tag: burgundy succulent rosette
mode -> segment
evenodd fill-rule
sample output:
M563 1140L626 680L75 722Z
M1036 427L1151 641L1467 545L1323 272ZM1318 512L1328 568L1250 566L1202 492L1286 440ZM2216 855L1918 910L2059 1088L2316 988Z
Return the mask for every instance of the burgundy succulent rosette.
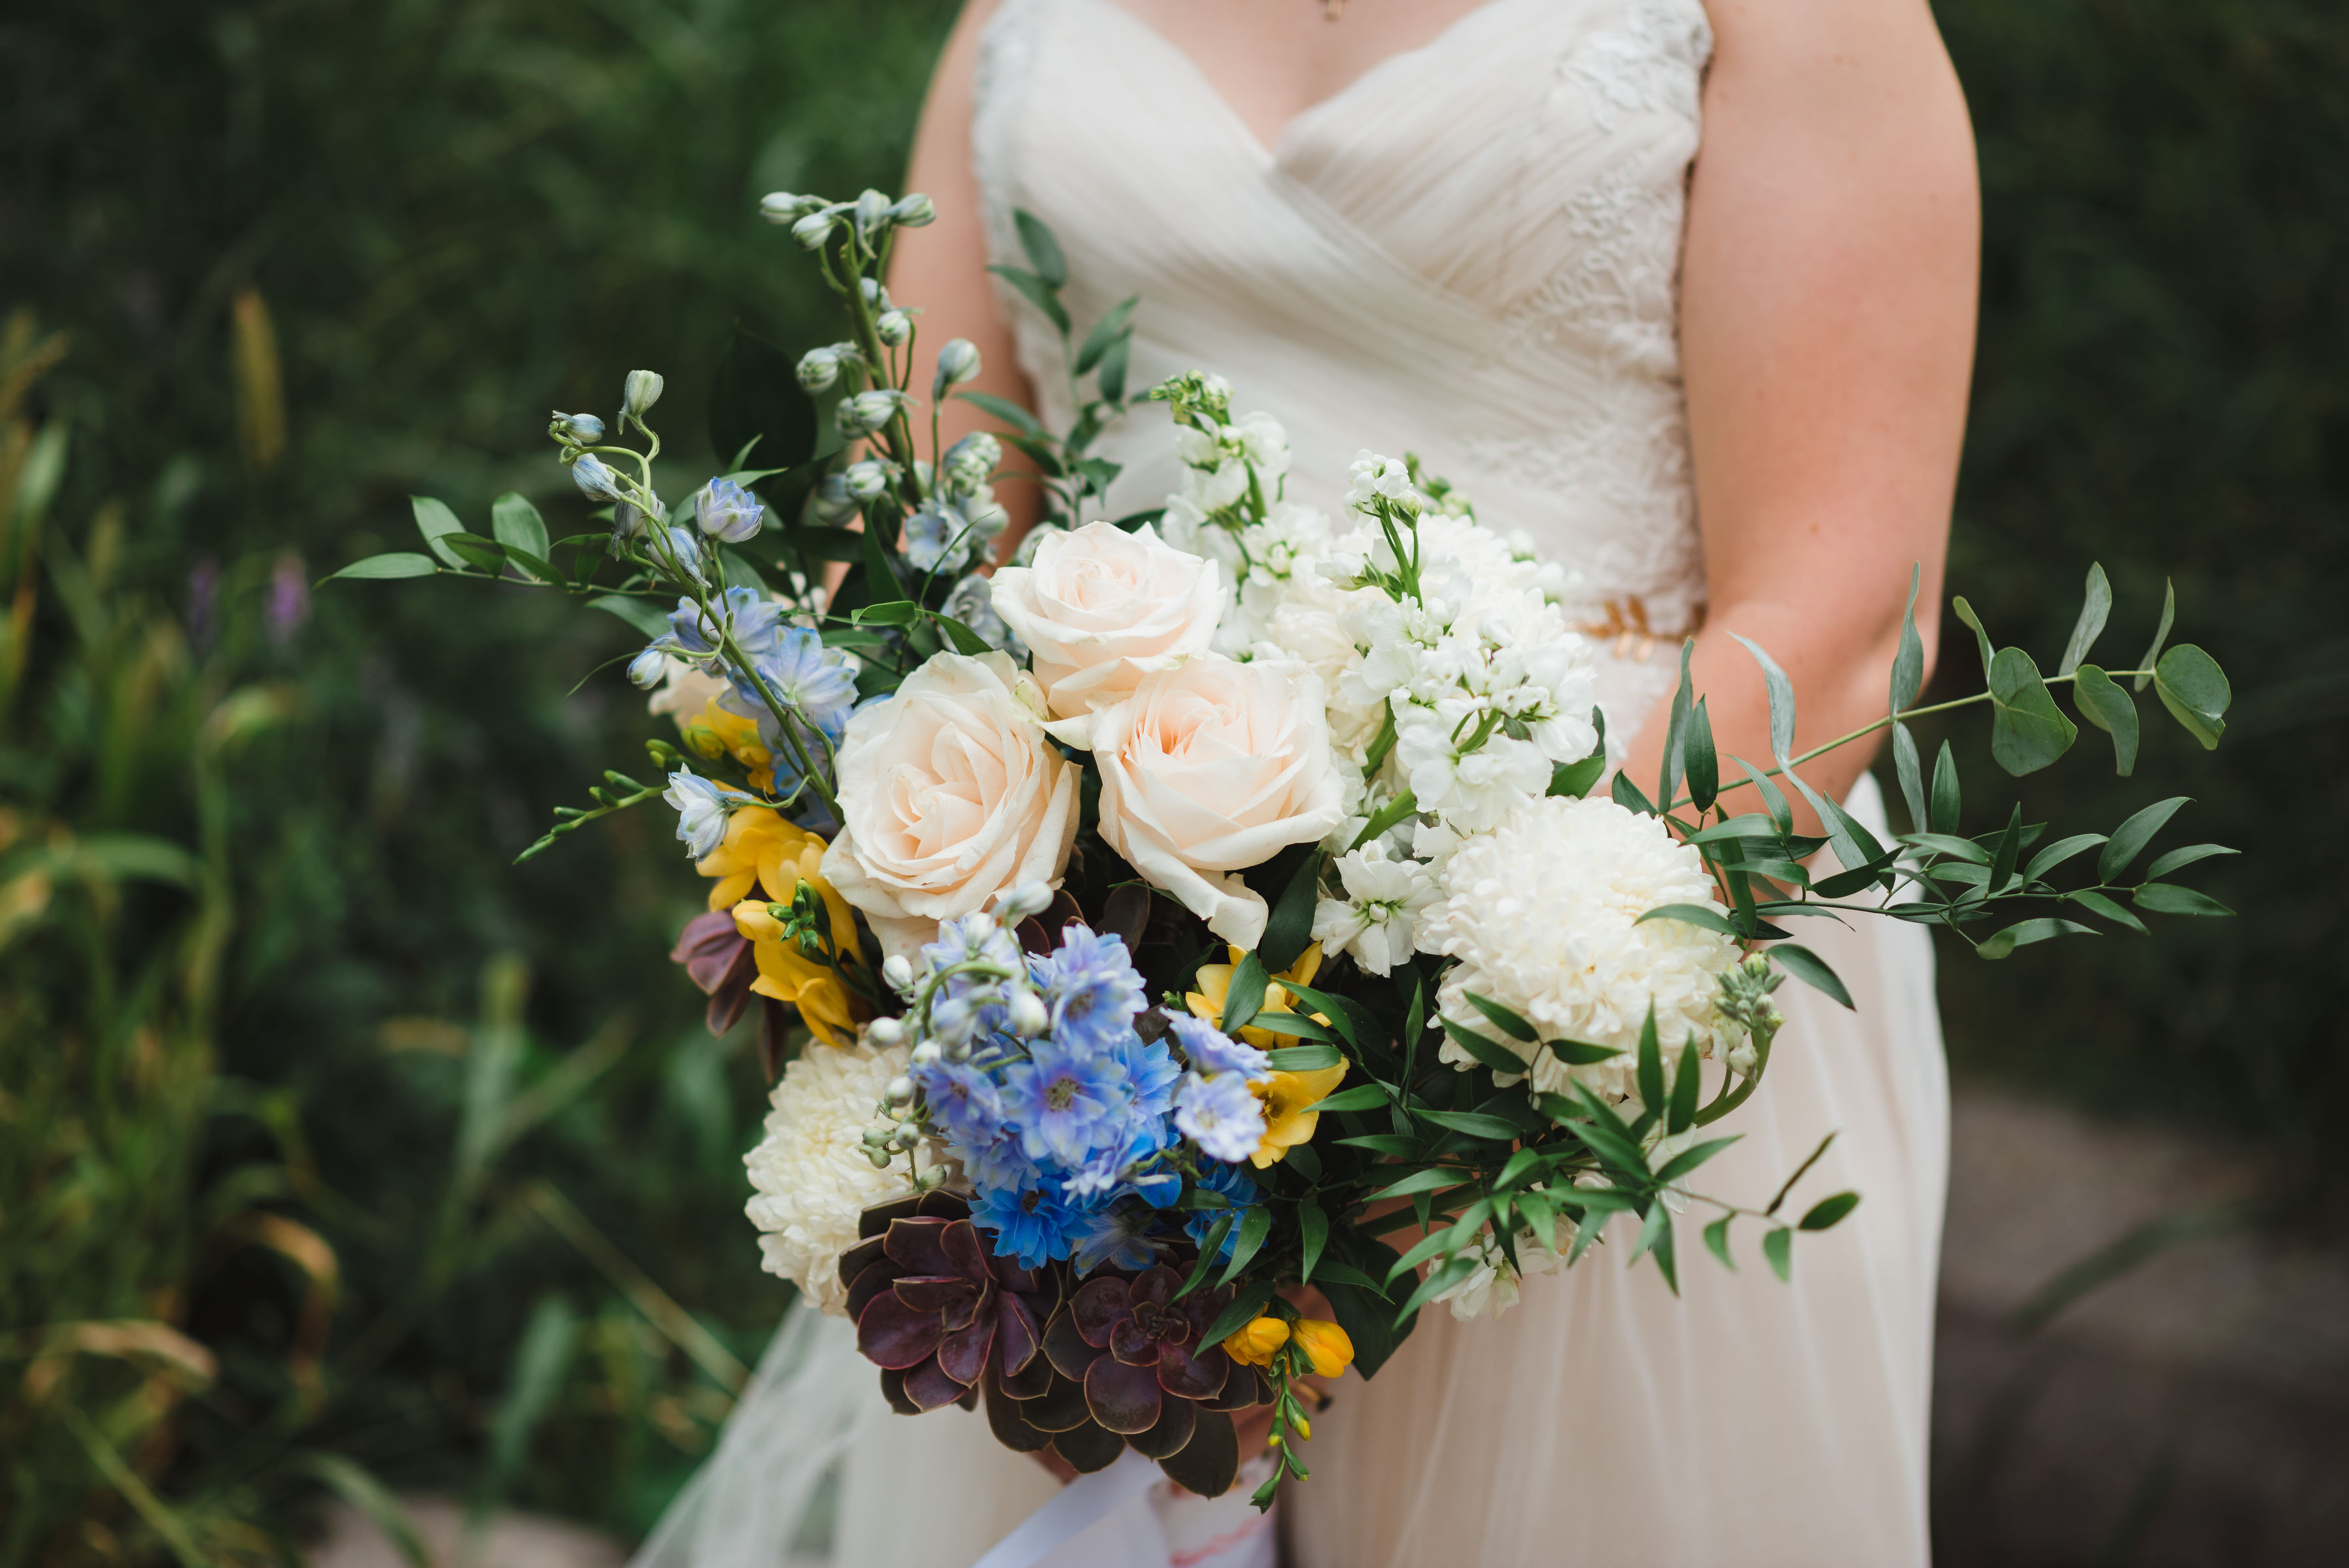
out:
M842 1259L841 1270L862 1353L882 1368L883 1391L895 1410L909 1416L984 1397L997 1439L1020 1452L1051 1449L1081 1473L1106 1468L1130 1445L1190 1491L1214 1497L1231 1487L1240 1457L1230 1412L1269 1401L1271 1389L1255 1368L1237 1363L1204 1334L1230 1301L1229 1290L1200 1290L1177 1299L1184 1275L1164 1263L1135 1272L1104 1268L1073 1286L1062 1263L1030 1271L992 1252L992 1234L972 1223L966 1201L941 1190L868 1209L859 1228L864 1239Z

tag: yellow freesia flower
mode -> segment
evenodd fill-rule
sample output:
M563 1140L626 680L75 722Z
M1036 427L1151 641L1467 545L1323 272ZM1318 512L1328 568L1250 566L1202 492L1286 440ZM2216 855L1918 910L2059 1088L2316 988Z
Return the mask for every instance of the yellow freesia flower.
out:
M1305 1353L1315 1374L1324 1376L1335 1376L1344 1372L1355 1356L1350 1338L1340 1324L1327 1320L1299 1319L1288 1331L1299 1347Z
M1268 1080L1249 1085L1263 1105L1267 1127L1263 1137L1250 1156L1251 1164L1259 1169L1286 1159L1291 1147L1310 1141L1318 1128L1319 1113L1307 1109L1333 1093L1347 1073L1348 1065L1342 1062L1331 1067L1305 1073L1273 1072Z
M1223 1349L1235 1360L1244 1365L1268 1366L1273 1355L1289 1338L1289 1326L1279 1317L1268 1314L1257 1318L1222 1341Z
M812 1033L826 1045L852 1044L862 1007L827 962L802 954L767 909L770 902L789 903L801 881L808 882L821 897L829 916L833 943L844 960L859 957L861 950L852 910L819 872L826 841L788 822L771 808L752 806L733 812L719 846L698 864L701 875L718 879L709 899L711 909L730 909L738 932L752 943L758 973L751 991L797 1007Z
M679 732L686 744L706 760L714 761L722 755L730 755L749 771L752 785L762 792L772 792L772 756L760 739L758 723L750 718L726 711L714 698L707 701L699 716L679 722Z
M1247 954L1238 947L1231 947L1229 963L1200 966L1195 980L1201 990L1188 994L1185 1000L1193 1014L1213 1023L1221 1018L1234 974ZM1319 943L1310 944L1288 970L1271 978L1258 1012L1294 1012L1294 1000L1279 981L1310 986L1323 959ZM1250 1024L1238 1031L1241 1040L1260 1049L1270 1049L1296 1043L1297 1036L1278 1036L1274 1032ZM1307 1015L1326 1023L1327 1019L1319 1013Z

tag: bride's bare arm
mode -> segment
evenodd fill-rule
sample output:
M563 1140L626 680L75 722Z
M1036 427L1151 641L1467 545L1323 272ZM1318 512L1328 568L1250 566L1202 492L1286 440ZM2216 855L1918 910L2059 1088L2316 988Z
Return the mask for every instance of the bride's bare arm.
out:
M987 267L988 258L971 153L972 78L980 31L996 8L997 0L968 0L947 42L932 79L918 126L905 189L929 193L937 207L938 219L926 228L900 232L888 282L893 296L922 309L918 321L921 372L916 375L916 395L928 396L928 368L938 347L956 337L968 338L980 350L982 370L972 389L1031 407L1031 390L1017 365L1011 334L1001 316ZM999 487L998 497L1013 519L998 548L1006 555L1038 515L1038 498L1031 485L1009 482ZM948 443L971 431L1000 428L971 404L950 399L942 411L941 441Z
M1961 90L1925 0L1709 0L1718 47L1703 94L1702 145L1693 171L1683 269L1681 322L1691 433L1710 604L1694 663L1728 779L1742 777L1728 753L1768 765L1766 701L1756 667L1731 633L1759 643L1788 671L1799 698L1798 751L1881 718L1912 562L1922 565L1919 629L1932 659L1947 535L1970 379L1978 277L1979 202L1971 129ZM1805 780L1840 797L1866 767L1870 749L1856 744L1805 766ZM1653 789L1665 727L1658 715L1643 727L1629 767L1643 789ZM1749 790L1727 797L1735 810L1759 809Z

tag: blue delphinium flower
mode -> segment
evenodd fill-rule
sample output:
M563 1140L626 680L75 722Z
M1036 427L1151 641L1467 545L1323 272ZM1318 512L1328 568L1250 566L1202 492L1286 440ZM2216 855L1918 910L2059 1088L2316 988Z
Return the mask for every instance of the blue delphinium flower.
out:
M1132 1105L1131 1076L1120 1061L1106 1054L1070 1050L1049 1039L1033 1043L1030 1059L1008 1064L1001 1075L1005 1102L1011 1120L1020 1127L1023 1145L1031 1158L1073 1168L1103 1147L1123 1140Z
M978 533L956 506L934 502L925 504L905 518L901 528L899 549L909 565L918 571L955 570L969 558Z
M1202 1075L1237 1074L1252 1082L1270 1075L1267 1053L1232 1039L1204 1019L1185 1015L1172 1020L1172 1030L1192 1066Z
M1123 940L1113 935L1098 935L1082 924L1064 927L1059 946L1050 953L1030 957L1027 967L1041 992L1050 1015L1052 1037L1066 1047L1102 1050L1132 1034L1133 1019L1148 1006L1147 992Z
M662 799L680 815L677 836L687 845L689 857L698 861L715 850L724 836L728 817L734 805L749 802L751 797L725 784L694 775L689 767L682 767L671 774L669 786Z
M982 1189L973 1206L972 1219L978 1226L996 1231L995 1252L1013 1257L1023 1268L1038 1268L1048 1261L1069 1258L1079 1235L1091 1231L1091 1218L1064 1202L1048 1176L1019 1189L1003 1188Z
M1154 1207L1169 1205L1180 1196L1180 1171L1161 1164L1159 1157L1179 1141L1172 1123L1163 1116L1129 1113L1118 1137L1106 1141L1090 1158L1068 1170L1063 1180L1068 1196L1095 1207L1128 1195L1139 1195Z
M724 478L712 478L694 497L696 523L703 534L729 545L743 542L758 533L763 522L763 504L741 484Z
M609 466L593 454L582 454L571 464L571 474L579 489L590 499L619 501L622 497L617 479Z
M1247 1158L1260 1143L1267 1130L1262 1104L1251 1091L1247 1078L1234 1073L1222 1073L1211 1077L1188 1075L1179 1093L1174 1115L1174 1125L1207 1155L1219 1161L1235 1162Z
M1247 1210L1258 1205L1261 1197L1256 1184L1235 1165L1222 1164L1210 1166L1203 1172L1199 1185L1231 1200L1232 1209L1197 1210L1185 1223L1186 1233L1204 1249L1216 1226L1228 1215L1234 1221L1215 1256L1220 1261L1228 1257L1236 1244L1239 1223Z
M956 1145L978 1151L986 1150L1005 1135L1005 1106L996 1081L982 1068L968 1062L957 1063L942 1058L915 1070L912 1075L925 1095L931 1113Z
M1104 1265L1133 1271L1146 1269L1158 1261L1158 1252L1146 1239L1158 1221L1155 1210L1148 1203L1123 1201L1087 1216L1081 1229L1075 1231L1071 1262L1081 1276Z
M1129 1075L1136 1116L1154 1121L1163 1120L1171 1110L1181 1075L1181 1067L1163 1041L1145 1043L1130 1031L1110 1046L1110 1052Z
M753 670L776 698L837 744L843 734L849 715L859 699L854 677L842 650L824 645L818 632L803 627L778 626L764 645L754 651L744 644ZM735 691L747 701L754 702L765 713L764 700L750 681L738 672L734 676Z

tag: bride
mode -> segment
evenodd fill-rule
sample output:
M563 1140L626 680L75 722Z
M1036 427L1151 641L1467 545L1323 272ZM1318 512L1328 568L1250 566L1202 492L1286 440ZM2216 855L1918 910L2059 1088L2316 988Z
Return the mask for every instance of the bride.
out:
M1138 295L1130 387L1209 369L1288 428L1290 498L1334 509L1356 450L1413 451L1475 501L1479 516L1581 574L1571 616L1609 648L1601 694L1634 777L1652 777L1683 635L1724 753L1767 755L1764 686L1733 633L1768 648L1797 686L1806 742L1878 718L1913 562L1936 604L1967 392L1976 281L1977 192L1964 103L1923 0L970 0L936 72L907 184L936 197L939 222L904 242L892 292L926 307L925 337L977 342L987 389L1067 424L1069 387L1053 332L984 270L1019 258L1012 211L1041 216L1066 248L1077 329ZM1069 1545L1053 1563L1270 1563L1275 1549L1303 1568L1550 1564L1892 1568L1926 1562L1927 1433L1934 1287L1946 1169L1947 1093L1926 935L1909 925L1803 933L1848 982L1856 1012L1795 987L1770 1075L1714 1169L1719 1190L1765 1194L1831 1130L1816 1188L1863 1192L1854 1221L1801 1251L1789 1285L1749 1252L1733 1273L1691 1253L1676 1301L1657 1273L1594 1258L1563 1274L1531 1279L1508 1314L1465 1326L1432 1309L1375 1381L1344 1378L1304 1455L1314 1474L1261 1521L1244 1499L1169 1499ZM849 1455L835 1537L843 1568L962 1568L1055 1493L1057 1479L993 1443L977 1416L866 1421ZM1124 465L1105 514L1156 506L1175 483L1163 413L1150 405L1096 448ZM1855 746L1819 760L1812 775L1881 831L1882 805ZM948 439L981 421L950 404Z

